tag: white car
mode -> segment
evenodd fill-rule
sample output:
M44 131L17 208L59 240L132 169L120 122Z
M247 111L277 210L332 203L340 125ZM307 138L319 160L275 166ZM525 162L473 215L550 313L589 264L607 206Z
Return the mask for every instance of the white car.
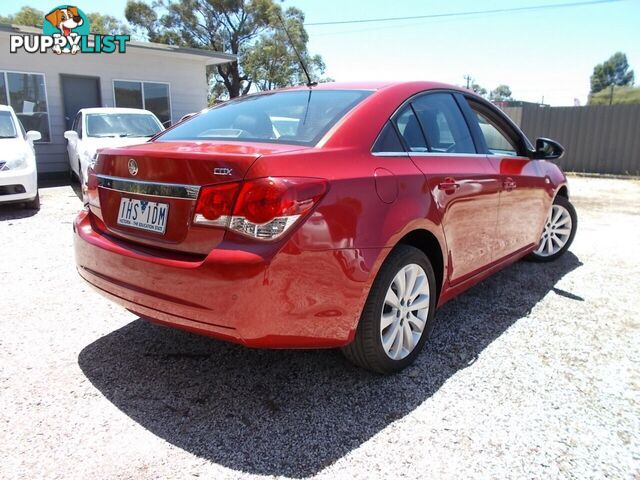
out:
M147 110L127 108L87 108L79 110L75 118L71 129L63 134L67 140L67 147L71 173L77 177L84 192L88 175L88 170L95 162L98 150L104 148L125 146L143 143L164 129L161 123L153 113Z
M37 183L37 171L36 160L33 142L41 139L41 132L33 131L25 132L24 128L16 116L14 111L10 106L0 105L0 203L11 202L24 202L28 208L39 209L40 205Z

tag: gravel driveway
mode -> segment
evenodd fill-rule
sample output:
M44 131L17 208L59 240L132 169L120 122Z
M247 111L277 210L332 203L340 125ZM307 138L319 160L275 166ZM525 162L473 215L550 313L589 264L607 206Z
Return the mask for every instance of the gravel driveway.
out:
M581 223L571 251L555 264L518 263L468 291L439 311L433 338L414 366L397 376L380 377L352 367L337 351L270 351L252 350L146 323L96 294L75 274L71 222L81 204L70 187L42 188L42 210L37 214L0 206L0 298L0 477L5 478L229 478L263 476L346 478L640 478L640 248L640 182L572 177L570 189Z

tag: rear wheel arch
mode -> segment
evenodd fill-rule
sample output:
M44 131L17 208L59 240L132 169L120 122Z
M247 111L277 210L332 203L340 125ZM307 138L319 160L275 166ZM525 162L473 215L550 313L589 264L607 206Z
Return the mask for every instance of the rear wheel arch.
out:
M407 244L398 243L389 252L377 274L368 295L354 335L348 344L342 347L343 354L354 364L378 373L386 374L399 371L410 365L420 353L431 332L437 301L435 293L436 287L435 273L428 257L420 248Z
M403 236L396 240L397 237L392 238L388 244L389 248L385 248L382 253L378 256L370 271L369 289L364 290L360 308L364 308L367 297L382 267L389 257L390 254L401 245L411 246L420 250L426 255L430 262L435 278L436 305L437 305L441 295L444 283L445 267L445 258L443 254L446 248L434 233L423 226L412 225L405 230ZM351 342L353 339L360 321L360 316L354 320L347 343Z
M443 251L439 241L435 235L429 231L424 229L417 229L408 233L398 241L396 245L408 245L420 249L429 259L434 271L436 282L436 299L439 299L444 281L444 260Z

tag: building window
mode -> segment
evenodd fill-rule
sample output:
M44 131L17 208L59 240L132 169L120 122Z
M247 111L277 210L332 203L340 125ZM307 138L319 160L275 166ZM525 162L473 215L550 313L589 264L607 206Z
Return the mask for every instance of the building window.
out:
M8 101L5 76L3 72L0 72L0 104L3 105L8 105Z
M163 124L170 122L171 118L169 99L169 88L168 84L144 82L143 87L144 100L145 108L153 112Z
M43 142L50 142L50 136L49 119L44 74L13 72L0 72L0 103L11 105L25 130L34 130L40 132Z
M170 96L169 85L165 83L116 80L114 82L114 98L116 107L133 108L139 108L146 109L154 113L165 126L171 121L170 100Z
M141 82L119 81L114 81L115 107L134 108L144 108L142 93L142 86Z

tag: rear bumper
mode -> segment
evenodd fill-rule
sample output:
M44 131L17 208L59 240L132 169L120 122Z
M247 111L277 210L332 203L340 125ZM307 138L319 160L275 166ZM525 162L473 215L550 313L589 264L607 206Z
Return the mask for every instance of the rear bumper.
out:
M14 170L4 171L0 172L0 203L7 202L29 201L34 199L37 194L37 173L35 168L30 167ZM25 192L19 193L15 193L3 194L4 187L9 187L12 186L22 186Z
M77 265L79 274L102 294L142 317L163 324L253 347L278 348L318 348L343 346L351 341L373 276L373 267L383 249L350 249L304 252L286 246L271 257L235 245L219 246L203 260L195 261L154 256L94 230L87 212L81 212L74 225L74 240Z

